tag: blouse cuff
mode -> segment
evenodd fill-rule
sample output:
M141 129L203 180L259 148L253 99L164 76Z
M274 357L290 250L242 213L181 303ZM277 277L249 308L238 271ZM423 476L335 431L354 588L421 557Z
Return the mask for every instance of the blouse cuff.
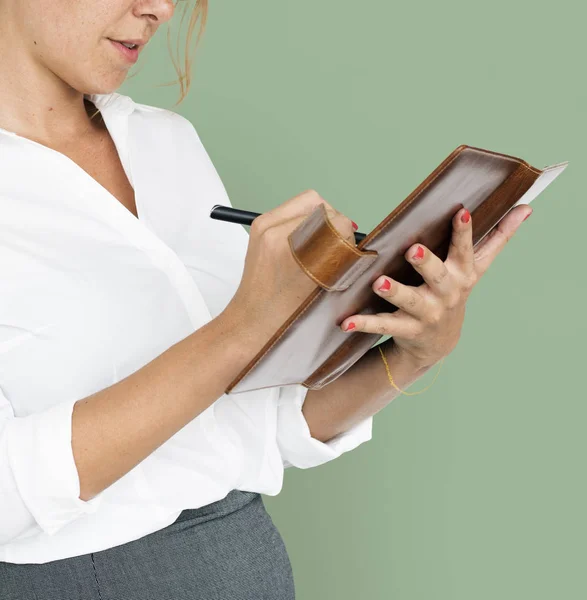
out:
M80 484L72 447L72 416L75 400L59 403L46 410L23 417L10 419L6 428L6 444L9 462L21 499L39 525L47 534L52 535L65 525L86 513L94 513L102 502L102 495L98 494L88 501L84 501L79 498Z
M372 429L373 417L371 416L356 424L348 430L337 435L327 442L323 442L311 436L308 424L302 412L302 407L309 389L299 384L280 386L278 400L278 410L277 439L285 468L292 466L304 469L316 466L337 458L344 453L354 449L364 442L369 441L372 437Z

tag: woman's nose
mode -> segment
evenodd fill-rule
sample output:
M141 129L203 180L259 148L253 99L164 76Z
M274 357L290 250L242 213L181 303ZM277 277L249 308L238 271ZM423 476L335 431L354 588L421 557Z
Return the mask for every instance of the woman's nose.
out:
M146 15L150 17L159 24L165 23L171 19L175 10L176 0L152 0L139 2L138 9L141 16Z

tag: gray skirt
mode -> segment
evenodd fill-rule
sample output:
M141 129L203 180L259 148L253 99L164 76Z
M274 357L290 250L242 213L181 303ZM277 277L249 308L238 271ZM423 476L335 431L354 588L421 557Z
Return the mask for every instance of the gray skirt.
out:
M265 508L260 494L233 490L226 498L201 508L184 510L174 523L134 541L102 551L41 564L19 564L0 562L0 600L293 600L295 596L291 564L282 538Z

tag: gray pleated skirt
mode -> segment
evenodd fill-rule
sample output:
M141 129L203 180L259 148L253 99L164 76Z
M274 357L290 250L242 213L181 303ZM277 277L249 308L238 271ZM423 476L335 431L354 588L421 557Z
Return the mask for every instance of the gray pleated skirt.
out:
M102 551L41 564L19 564L0 562L0 600L293 600L295 596L291 564L282 538L268 513L259 494L233 490L226 498L201 508L184 510L175 522L160 530L134 541Z

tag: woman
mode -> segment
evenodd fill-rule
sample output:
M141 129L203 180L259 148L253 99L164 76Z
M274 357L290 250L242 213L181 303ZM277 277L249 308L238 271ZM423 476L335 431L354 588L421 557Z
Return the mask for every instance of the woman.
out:
M371 438L372 417L396 396L378 352L371 351L322 391L286 386L230 395L222 393L313 285L292 259L286 236L321 202L336 228L351 241L355 225L312 191L302 193L256 219L249 230L208 219L213 204L230 204L221 182L191 123L173 111L137 103L117 92L138 54L118 42L136 40L142 47L174 13L175 5L168 0L0 0L0 77L0 265L0 595L3 600L46 599L293 599L294 585L286 549L262 503L261 493L276 495L281 489L284 467L308 468L332 460ZM393 335L382 347L397 386L407 387L453 350L460 336L468 294L532 209L522 204L473 252L470 215L464 208L454 215L451 252L445 262L417 243L405 255L424 280L416 289L381 276L372 290L400 309L392 313L346 318L342 329ZM191 22L206 20L204 2Z

